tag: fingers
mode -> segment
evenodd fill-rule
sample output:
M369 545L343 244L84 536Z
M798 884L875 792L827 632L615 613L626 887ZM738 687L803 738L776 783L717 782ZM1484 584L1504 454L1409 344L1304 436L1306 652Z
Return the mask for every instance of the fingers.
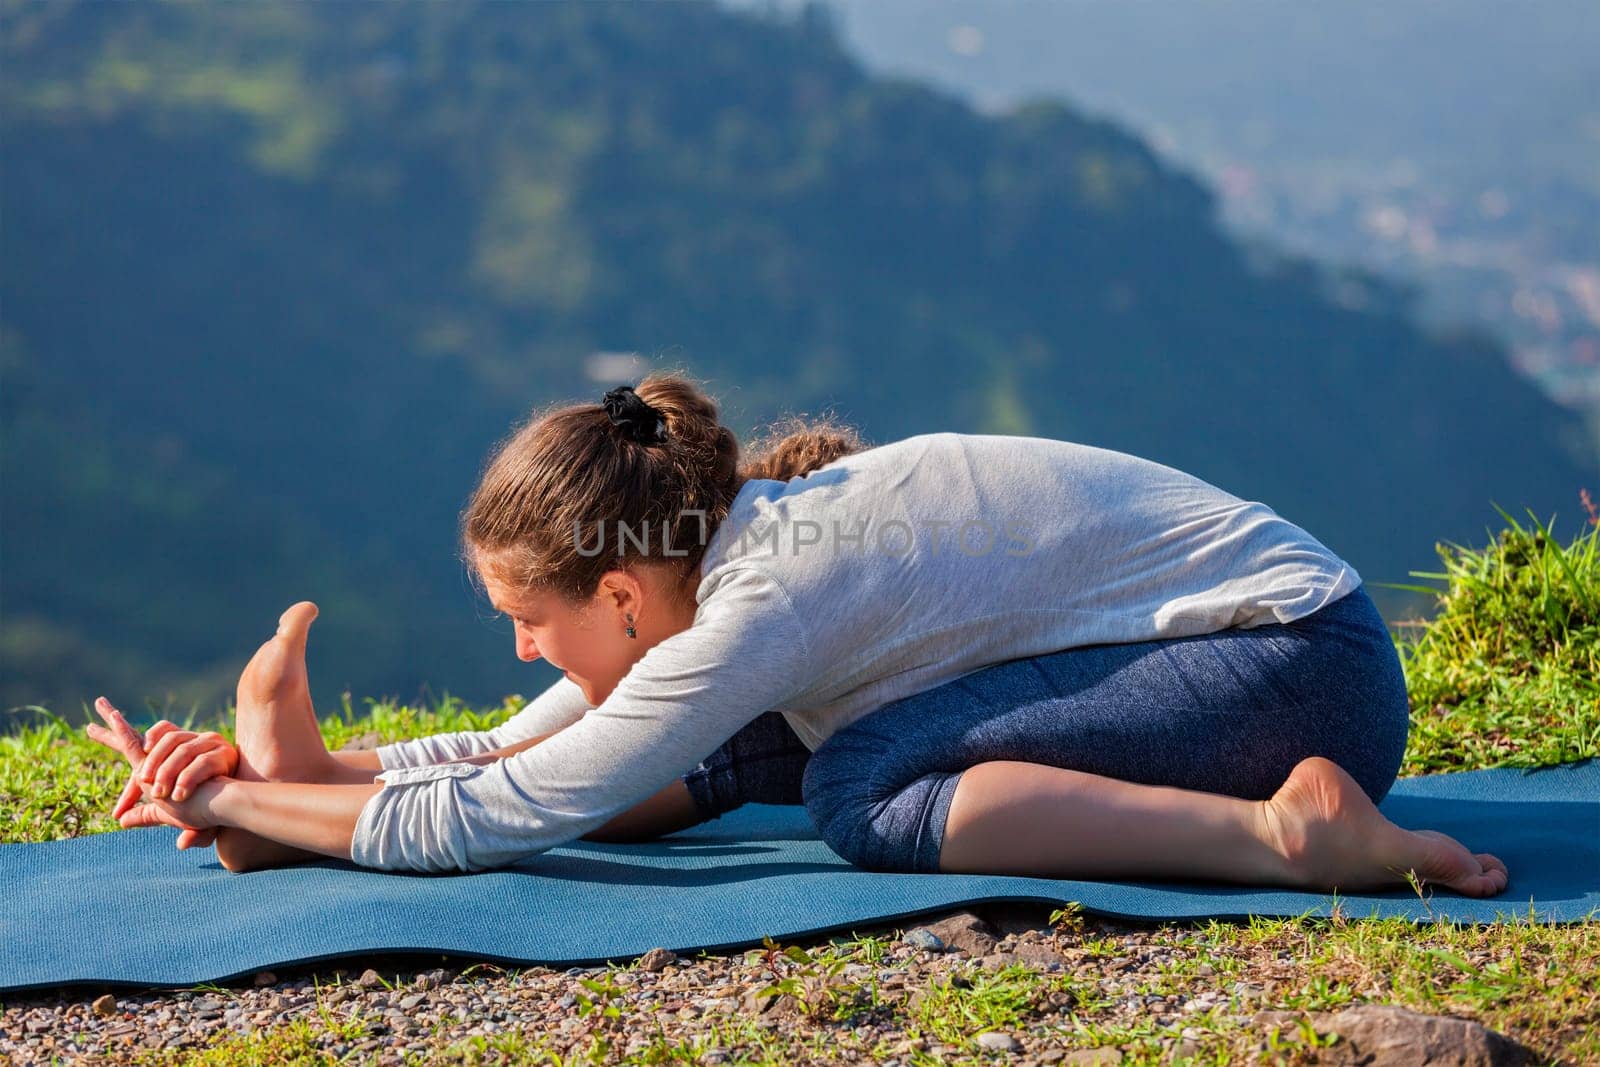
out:
M206 829L186 829L179 834L176 843L177 849L184 850L192 847L207 848L214 843L216 836L216 828Z
M86 724L85 731L92 740L111 748L121 754L125 755L121 738L97 724Z
M91 738L116 750L135 765L144 756L144 740L126 721L121 714L103 695L95 702L95 709L105 721L110 730L91 725L88 729Z
M142 788L136 772L130 777L112 810L112 817L118 818L137 803L142 797Z
M180 802L187 799L198 785L207 779L228 773L229 755L227 750L214 748L201 752L178 771L168 773L167 766L176 766L184 756L184 750L193 745L204 744L200 739L180 747L173 760L163 767L156 784L156 796L165 796L170 776L173 799Z
M160 804L152 802L138 805L120 816L118 820L121 826L126 829L165 825L188 829L177 817L167 812Z
M175 752L199 736L192 732L173 729L166 732L150 747L140 768L140 778L146 785L157 785L158 775ZM177 764L166 777L166 784L170 785L171 779L177 772ZM167 795L163 792L153 792L154 796L161 797Z
M153 748L142 766L140 778L149 788L151 797L183 801L200 782L215 776L232 774L237 764L237 750L215 732L196 735L186 730L167 735Z
M145 734L143 740L143 745L147 755L152 745L165 736L181 729L168 720L161 720L151 727Z
M102 696L96 701L96 708L113 732L126 745L142 748L142 737L128 724L123 715L108 699Z

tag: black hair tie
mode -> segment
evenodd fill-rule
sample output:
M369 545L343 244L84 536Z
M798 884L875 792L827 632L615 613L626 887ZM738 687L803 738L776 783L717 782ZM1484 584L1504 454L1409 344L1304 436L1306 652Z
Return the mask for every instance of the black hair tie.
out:
M602 403L613 426L618 427L627 438L641 444L651 445L664 443L667 439L666 419L661 412L640 398L631 386L624 385L609 390L604 396Z

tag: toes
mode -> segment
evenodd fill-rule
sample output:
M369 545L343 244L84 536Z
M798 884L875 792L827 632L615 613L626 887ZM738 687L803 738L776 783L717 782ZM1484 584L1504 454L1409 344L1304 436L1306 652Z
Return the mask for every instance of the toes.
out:
M278 634L292 644L304 645L310 625L320 613L318 607L312 601L301 601L291 606L280 616Z

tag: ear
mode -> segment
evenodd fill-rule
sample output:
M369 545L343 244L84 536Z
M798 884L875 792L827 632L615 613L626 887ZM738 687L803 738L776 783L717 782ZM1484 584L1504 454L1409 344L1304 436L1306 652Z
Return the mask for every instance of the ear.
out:
M632 612L637 614L650 589L637 572L629 570L617 569L604 573L597 588L597 600L603 605L621 612Z

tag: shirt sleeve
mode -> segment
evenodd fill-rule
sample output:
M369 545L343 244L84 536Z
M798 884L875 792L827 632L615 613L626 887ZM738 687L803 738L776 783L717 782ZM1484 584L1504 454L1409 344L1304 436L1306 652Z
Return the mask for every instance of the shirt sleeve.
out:
M505 866L579 838L679 779L749 722L803 688L811 675L809 638L781 583L754 568L733 568L702 598L692 625L651 647L598 706L548 741L485 766L461 763L385 770L376 777L385 786L370 798L358 817L351 845L353 863L385 870L472 871Z
M380 746L376 750L381 767L385 769L425 766L482 754L543 734L565 728L575 722L591 709L579 686L563 676L507 721L487 731L464 731L431 735Z

